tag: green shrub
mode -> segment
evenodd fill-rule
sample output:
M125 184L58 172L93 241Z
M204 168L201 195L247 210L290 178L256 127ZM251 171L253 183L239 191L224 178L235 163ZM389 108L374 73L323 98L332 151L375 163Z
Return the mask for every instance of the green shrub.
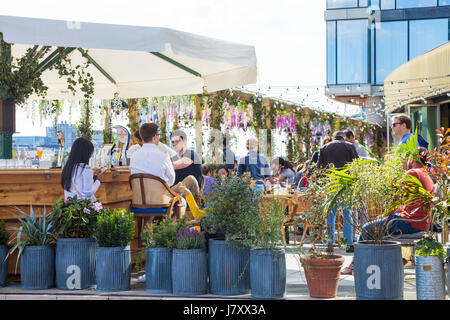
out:
M115 209L111 212L108 208L104 208L98 217L97 222L97 227L94 233L94 235L97 240L99 247L124 247L129 245L134 236L135 227L134 214L130 212L129 214L125 209Z
M176 238L175 247L178 249L198 249L205 248L205 244L206 240L203 231L197 231L193 227L189 228L179 228L176 234Z
M199 221L204 230L211 234L221 232L225 234L225 240L230 241L238 241L245 245L250 245L252 241L249 229L247 216L250 215L258 216L259 212L259 198L255 196L250 187L250 179L247 177L229 177L225 179L218 179L214 191L210 194L206 200L205 208L206 216Z
M103 208L100 202L97 201L93 202L89 199L80 200L75 196L64 200L58 198L53 206L52 213L53 217L52 220L54 224L56 236L62 238L87 238L92 237L97 225L97 219L100 213Z
M180 219L175 220L167 216L163 220L158 223L154 223L150 229L150 224L147 224L141 234L142 244L147 247L162 247L172 249L175 247L176 238L175 236L179 228L185 228L187 224L186 216Z
M9 241L10 237L10 233L5 229L5 222L4 220L0 220L0 245L7 245Z
M446 253L443 246L440 242L435 240L432 234L426 234L424 237L415 244L415 255L418 255L426 257L427 256L437 256L441 258L443 261L446 257Z

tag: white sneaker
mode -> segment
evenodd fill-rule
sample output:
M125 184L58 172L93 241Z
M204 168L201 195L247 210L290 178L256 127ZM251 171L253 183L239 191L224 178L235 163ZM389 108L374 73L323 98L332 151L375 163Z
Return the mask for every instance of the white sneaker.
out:
M146 275L145 274L138 277L138 282L143 282L141 283L146 282Z

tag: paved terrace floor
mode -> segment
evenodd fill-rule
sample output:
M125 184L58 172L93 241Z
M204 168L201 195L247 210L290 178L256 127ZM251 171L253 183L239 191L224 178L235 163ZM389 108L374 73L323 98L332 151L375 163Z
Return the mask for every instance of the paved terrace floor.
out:
M155 294L146 292L145 287L145 283L139 283L136 278L144 272L132 273L131 290L120 292L100 292L94 289L82 290L61 290L57 289L37 290L22 290L19 281L15 282L11 282L5 287L0 287L0 300L177 300L175 299L190 300L249 300L253 299L250 294L231 296L224 296L209 294L194 296L179 296L171 294ZM353 275L341 275L340 278L337 296L332 299L324 299L310 298L303 269L300 265L296 252L298 248L293 245L293 236L291 232L291 238L286 250L287 283L286 288L285 300L356 300L355 294L354 279ZM416 300L415 274L415 270L413 266L406 266L404 270L404 300ZM345 261L344 266L347 266L353 258L353 253L346 253L345 248L335 248L335 253L345 257ZM303 248L307 250L312 244L306 243Z

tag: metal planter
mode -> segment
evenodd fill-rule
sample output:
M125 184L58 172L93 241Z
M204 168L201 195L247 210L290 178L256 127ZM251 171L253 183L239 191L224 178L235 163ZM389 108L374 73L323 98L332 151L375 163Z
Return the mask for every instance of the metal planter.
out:
M95 271L97 243L94 238L61 238L57 240L56 258L55 262L56 272L56 281L58 289L67 290L74 290L85 289L94 287L96 282Z
M54 245L48 245L46 246L26 246L21 258L20 270L21 284L22 289L35 290L53 288L55 285L55 249Z
M199 295L206 294L207 288L207 265L206 250L204 249L193 249L187 250L177 249L173 249L172 266L172 282L173 294L178 295Z
M0 287L6 286L7 282L8 272L8 260L7 255L8 249L6 245L0 245ZM6 257L6 261L5 259Z
M383 241L382 244L374 244L373 241L364 241L355 243L354 260L354 279L355 283L356 299L365 300L403 300L404 280L404 272L401 251L401 243L393 241Z
M109 292L112 291L123 291L130 290L131 272L131 263L130 246L124 247L97 247L96 270L97 290Z
M283 250L270 251L262 250L256 250L252 249L250 252L250 272L251 294L253 298L270 299L278 299L284 297L286 285L286 268L285 251Z
M146 291L153 293L172 293L172 250L167 248L146 248L146 264L145 268L146 272Z
M417 300L445 300L445 279L443 262L441 258L436 256L427 256L427 257L416 255L415 258L416 264L415 268L416 274L416 286Z

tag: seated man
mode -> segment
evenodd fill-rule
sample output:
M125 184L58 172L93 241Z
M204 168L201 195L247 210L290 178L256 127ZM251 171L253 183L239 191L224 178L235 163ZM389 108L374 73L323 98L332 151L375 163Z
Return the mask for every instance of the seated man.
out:
M171 135L171 142L176 154L171 159L175 172L175 179L173 189L175 192L179 192L179 183L181 182L193 195L196 202L200 204L201 198L200 190L202 181L202 172L201 161L196 151L190 148L187 148L187 136L185 132L181 130L174 130Z
M132 145L128 150L127 153L128 158L132 159L131 158L134 153L135 152L141 148L144 142L143 141L140 135L139 130L135 131L133 135L135 140L137 143ZM162 152L166 154L170 157L176 155L176 152L163 143L158 140L156 145L158 149Z
M248 150L248 154L240 159L238 166L237 172L237 176L241 176L246 172L250 172L250 178L255 181L253 185L252 190L257 194L264 194L264 179L270 176L270 168L267 160L264 155L257 153L258 149L258 141L252 138L248 139L246 145Z

